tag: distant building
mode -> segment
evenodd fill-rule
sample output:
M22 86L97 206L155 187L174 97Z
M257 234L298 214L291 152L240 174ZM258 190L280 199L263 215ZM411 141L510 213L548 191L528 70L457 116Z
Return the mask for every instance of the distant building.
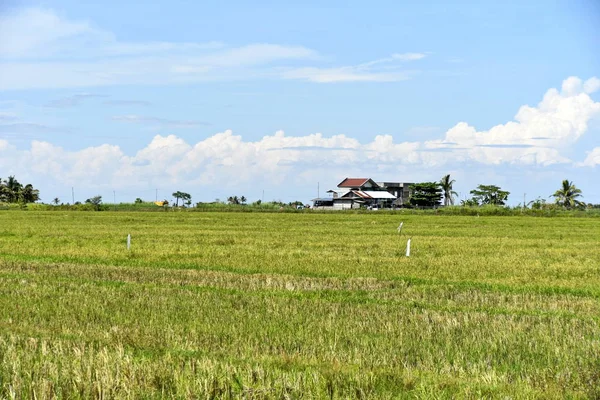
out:
M410 183L388 182L376 182L369 178L346 178L336 186L338 188L327 191L333 197L313 199L313 207L317 209L331 209L335 210L354 209L363 207L372 209L383 208L392 208L401 206L408 201Z
M377 182L378 186L379 186L395 196L397 200L393 203L397 206L400 207L409 202L410 191L409 187L414 183L390 182Z

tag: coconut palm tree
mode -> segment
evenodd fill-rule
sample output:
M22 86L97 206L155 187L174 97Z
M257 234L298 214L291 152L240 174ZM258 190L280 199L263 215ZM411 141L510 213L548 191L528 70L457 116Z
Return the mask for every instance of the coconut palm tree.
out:
M452 187L455 180L450 180L450 174L443 176L440 182L440 186L443 192L444 196L444 206L454 205L453 197L458 195L454 190L453 192Z
M39 200L39 190L35 189L34 188L31 184L28 184L21 188L21 189L19 193L19 200L24 203L31 203L35 202Z
M13 203L18 201L19 195L22 188L22 184L18 182L18 180L13 176L9 176L5 182L6 196L9 203Z
M555 204L568 208L577 207L585 204L577 199L582 197L582 191L576 187L572 181L566 180L562 180L562 187L558 190L551 196L555 198Z

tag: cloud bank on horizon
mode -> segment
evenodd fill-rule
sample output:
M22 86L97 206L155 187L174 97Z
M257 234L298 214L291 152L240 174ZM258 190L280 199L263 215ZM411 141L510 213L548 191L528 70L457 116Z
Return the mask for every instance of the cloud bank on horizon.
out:
M38 138L70 130L28 119L25 113L0 108L0 173L17 175L23 180L42 180L48 185L111 189L156 187L158 181L162 185L187 185L198 188L221 186L233 187L259 180L280 188L292 181L305 186L326 175L333 179L354 174L393 177L410 167L414 170L457 171L469 168L504 166L539 168L565 167L587 172L600 166L600 147L591 148L583 159L573 157L571 149L590 135L590 125L600 114L600 104L592 95L600 90L600 78L570 76L559 87L548 89L536 106L522 105L512 119L482 130L467 121L457 123L436 138L409 141L387 134L358 137L342 134L327 136L318 133L292 136L279 131L256 140L247 140L228 129L197 141L172 133L213 126L195 118L179 119L129 111L105 118L118 123L139 126L162 132L132 151L110 143L69 150L55 140ZM108 99L107 95L88 92L86 88L136 86L172 86L213 82L296 82L315 87L337 87L347 83L358 85L411 81L424 71L422 65L436 55L427 51L390 52L356 63L337 61L308 46L249 41L245 44L230 45L222 42L124 41L111 32L97 27L90 21L69 19L51 9L24 8L0 15L0 91L11 93L30 91L71 90L85 88L85 92L73 93L45 103L43 107L53 114L104 98L101 104L114 107L151 107L151 101ZM16 145L16 140L29 139L26 147ZM463 62L453 57L453 63Z
M437 140L404 142L396 143L391 135L377 135L371 142L365 143L342 134L326 137L318 133L304 136L287 136L281 130L258 141L248 141L228 130L194 143L188 143L176 135L156 135L151 142L132 155L125 154L118 146L106 144L70 152L47 141L32 140L30 149L20 151L7 140L0 138L0 171L21 171L65 185L101 186L115 188L124 188L159 181L174 183L186 182L191 185L208 186L226 181L231 186L258 178L280 184L292 175L312 176L322 170L324 166L342 171L362 163L375 170L392 170L396 167L410 165L426 168L447 166L452 167L458 163L532 165L572 164L581 167L594 167L600 164L600 148L593 149L585 160L571 160L562 153L587 133L589 121L600 115L600 103L593 100L589 95L600 89L600 79L593 77L585 81L576 77L570 77L563 82L560 90L553 88L547 91L540 103L535 107L524 105L518 111L513 120L484 131L479 131L465 122L458 123ZM141 118L130 116L122 119L127 122L144 122Z

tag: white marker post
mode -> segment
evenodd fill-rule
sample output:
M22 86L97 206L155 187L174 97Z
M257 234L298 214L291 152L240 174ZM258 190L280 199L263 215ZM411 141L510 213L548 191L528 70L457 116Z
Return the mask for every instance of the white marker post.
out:
M128 252L130 250L131 242L131 236L132 235L128 234L127 239L127 248Z
M400 235L403 227L403 222L401 222L397 229L397 230Z
M406 249L406 257L409 257L410 255L410 249L411 243L411 239L408 239Z

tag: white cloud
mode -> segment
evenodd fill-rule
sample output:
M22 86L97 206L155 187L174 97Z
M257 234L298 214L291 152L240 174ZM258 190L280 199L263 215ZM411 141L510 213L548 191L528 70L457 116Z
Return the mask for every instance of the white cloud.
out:
M5 151L8 149L9 149L10 145L8 141L6 140L0 139L0 152Z
M299 79L317 83L353 82L389 82L400 81L410 79L410 74L407 72L369 72L357 67L327 68L308 68L302 68L294 69L284 72L282 76L287 79Z
M250 44L231 48L217 42L199 43L149 42L131 43L119 41L113 34L94 27L88 21L72 21L59 15L50 9L31 8L0 16L0 90L12 90L50 88L77 88L110 85L135 84L167 84L229 79L241 79L260 76L274 76L273 71L265 69L272 64L285 61L316 59L317 55L314 51L301 46L288 46L266 43Z
M267 68L267 64L288 60L306 58L315 53L305 48L263 45L249 45L231 49L226 52L221 51L206 55L175 55L167 57L147 56L143 57L107 58L91 61L0 62L0 90L44 89L57 88L78 88L114 85L142 84L161 85L222 80L234 80L276 76L273 71Z
M524 106L520 108L513 121L497 125L488 130L479 131L465 122L458 123L437 140L398 142L390 135L377 135L367 144L345 135L324 136L318 133L302 136L286 136L282 130L256 141L247 141L230 131L221 132L192 144L174 135L156 135L151 142L132 155L126 155L120 147L108 144L75 151L68 151L46 141L32 141L30 150L18 150L7 141L0 139L0 169L10 173L16 169L28 176L35 176L39 180L70 186L119 189L170 185L185 184L194 187L236 187L257 181L266 182L271 186L289 185L290 179L321 179L330 175L336 178L352 174L396 176L400 172L412 171L416 177L438 168L452 169L459 165L469 165L476 168L499 165L542 166L564 163L573 166L564 153L587 132L588 121L600 114L600 103L594 102L584 90L585 83L578 84L576 80L569 79L564 82L562 92L551 88L536 107ZM600 164L600 147L590 152L584 162L576 165L594 166ZM127 116L135 122L143 122L143 116ZM420 175L413 171L423 171Z
M488 130L480 131L462 121L446 132L443 140L425 142L426 146L441 145L448 142L454 143L461 147L468 148L468 158L478 162L495 164L504 163L535 164L545 165L571 162L560 153L573 144L587 131L589 121L600 114L600 103L594 101L584 89L585 84L591 90L597 77L592 78L584 83L578 77L570 77L563 82L561 92L555 89L549 89L540 103L535 107L525 105L520 108L513 121L495 126Z
M397 53L392 55L392 58L397 60L406 61L414 61L422 59L426 57L426 53L407 53L399 54Z
M596 167L594 166L599 165L600 165L600 147L597 147L587 153L587 156L583 162L578 164L578 166Z
M114 34L95 27L88 21L73 21L57 14L54 10L39 8L24 8L0 16L0 39L0 54L0 58L9 59L34 59L38 60L64 58L97 58L103 56L141 56L150 54L154 55L166 53L194 53L222 48L224 44L217 42L198 43L148 42L142 42L134 43L118 41Z
M143 116L132 114L128 115L116 116L112 116L112 120L121 122L134 123L153 125L153 126L163 128L192 128L209 125L208 123L200 121L180 120L171 120L162 118L147 116Z
M61 108L74 107L82 104L86 99L100 98L107 97L99 94L87 93L80 93L69 96L53 100L47 103L45 107L57 108Z
M423 53L405 53L403 54L393 54L392 56L371 61L352 66L321 68L312 67L294 68L284 71L281 75L286 79L299 79L317 83L354 82L390 82L401 81L409 79L414 75L415 71L405 70L401 63L409 61L416 61L427 56Z
M0 16L0 54L1 58L39 58L67 52L80 45L77 38L87 38L88 42L93 38L100 38L106 35L93 29L88 22L75 22L66 20L50 10L35 8L28 8Z
M113 33L102 30L88 21L72 21L50 9L28 8L0 16L0 90L9 90L93 87L111 85L140 84L175 84L222 80L269 78L298 79L321 83L342 82L389 82L409 79L413 73L405 70L401 65L427 57L426 53L395 53L388 57L357 65L340 67L290 66L290 62L302 60L318 61L319 57L315 51L302 46L291 46L268 43L258 43L231 47L219 42L196 43L182 42L142 42L134 43L120 41Z
M589 79L583 84L583 88L584 92L590 94L600 90L600 79L596 77L593 77Z

